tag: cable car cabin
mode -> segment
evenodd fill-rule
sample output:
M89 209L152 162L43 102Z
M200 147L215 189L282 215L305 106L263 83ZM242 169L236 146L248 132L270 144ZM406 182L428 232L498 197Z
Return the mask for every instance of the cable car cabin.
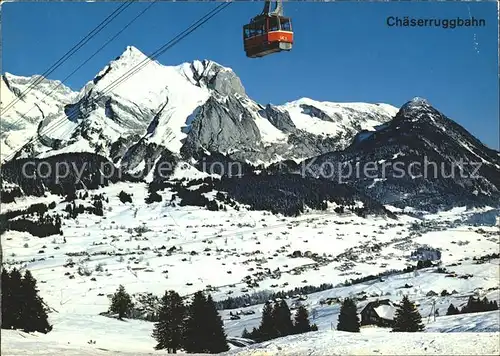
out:
M293 42L293 35L291 23L291 19L286 17L275 15L260 15L251 20L251 22L243 27L244 47L247 57L253 58L262 57L274 53L284 51L291 51Z

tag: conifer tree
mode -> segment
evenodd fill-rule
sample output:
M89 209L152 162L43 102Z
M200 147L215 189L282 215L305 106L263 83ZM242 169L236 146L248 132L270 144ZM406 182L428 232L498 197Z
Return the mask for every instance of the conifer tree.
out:
M207 348L207 352L212 353L219 353L230 350L229 349L226 336L224 329L223 322L217 310L216 305L210 293L207 298L206 308L207 324L206 322L207 332L207 337L208 343Z
M252 337L251 333L249 332L248 331L245 327L244 329L241 336L242 338L251 339Z
M275 305L273 311L273 316L274 326L277 334L276 337L281 337L292 334L293 330L293 323L291 319L291 313L289 308L285 300L281 298Z
M468 300L467 305L462 308L461 312L464 313L473 313L481 311L480 300L475 298L474 296L470 296Z
M4 329L11 329L13 321L12 320L12 305L11 288L12 290L11 283L10 274L2 267L1 284L1 303L2 323L1 327Z
M263 308L261 321L260 325L258 329L259 337L259 341L265 341L270 340L278 336L275 327L273 315L273 305L271 302L267 302Z
M27 270L21 284L21 291L23 298L21 301L21 322L23 326L23 330L26 332L31 332L38 331L36 332L46 333L52 330L52 326L48 322L48 318L46 310L43 304L43 300L38 295L38 291L36 287L36 281L31 274L31 272Z
M169 353L176 353L178 349L182 346L183 331L182 328L186 311L182 299L179 294L174 291L167 291L162 299L159 314L159 320L155 325L153 332L153 336L158 343L154 349L167 349Z
M340 309L340 313L338 319L337 330L341 331L354 332L360 332L360 323L359 318L357 312L357 307L354 301L349 298L345 298L343 302Z
M184 343L184 349L189 353L220 353L229 349L227 342L222 320L217 311L215 303L210 295L207 297L200 291L194 294L193 300L188 309L188 315L185 326Z
M496 301L490 301L486 298L488 297L484 297L481 303L482 305L481 310L484 311L490 311L497 310L498 308Z
M5 307L9 309L9 317L11 321L10 327L13 329L20 329L23 327L22 318L22 308L23 294L21 285L22 283L22 277L20 272L15 268L10 272L10 304Z
M482 309L483 309L487 310L489 303L488 299L486 298L488 297L484 297L482 301L481 302L481 303L483 307Z
M118 314L120 321L127 314L133 305L131 299L130 295L126 292L123 285L119 285L118 289L114 294L111 302L110 311Z
M249 336L249 338L255 341L257 341L261 340L261 335L259 329L258 329L255 327L253 327L252 331Z
M490 303L490 310L492 311L497 310L499 309L498 304L496 300L495 300L491 302Z
M416 332L424 330L424 326L421 319L421 316L413 302L408 299L408 296L404 296L402 301L395 313L394 325L392 331L395 332Z
M452 304L450 304L447 311L446 315L455 315L460 313L459 309L457 308Z
M14 268L10 273L2 268L2 328L7 329L21 329L27 332L32 332L36 331L46 333L52 330L52 326L49 325L47 314L42 298L38 296L38 291L36 287L36 281L27 269L23 278L18 270Z
M307 332L311 331L311 326L309 320L309 315L307 309L303 306L301 304L297 310L294 320L294 333L298 334Z
M201 291L194 293L193 299L187 310L187 317L185 321L183 340L183 347L187 353L204 353L207 343L205 337L207 336L201 331L204 329L205 319L205 311L206 299L203 293Z

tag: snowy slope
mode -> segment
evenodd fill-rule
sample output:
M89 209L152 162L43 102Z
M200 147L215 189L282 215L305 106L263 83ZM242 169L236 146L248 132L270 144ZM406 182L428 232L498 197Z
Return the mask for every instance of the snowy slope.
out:
M330 298L361 297L366 294L368 299L357 302L358 314L367 303L379 299L388 299L397 304L401 299L403 295L408 295L410 299L416 302L427 330L433 332L500 332L500 315L497 311L484 313L459 315L454 317L444 316L450 303L460 308L466 304L470 295L486 297L490 300L500 300L498 285L499 272L497 259L495 263L476 266L469 264L455 271L473 274L474 278L465 281L458 278L448 278L443 274L438 274L429 269L417 272L388 277L383 281L361 283L353 286L335 288L321 292L309 294L307 300L303 303L309 311L313 322L317 324L319 330L330 329L332 324L336 327L340 310L340 303L335 303L331 305L322 305L320 301ZM232 336L240 336L244 328L248 330L259 326L263 305L256 305L242 310L254 310L255 314L243 316L241 320L229 320L228 316L225 323L228 334ZM457 293L444 297L438 296L428 297L427 293L432 290L440 294L442 290L455 291ZM437 317L435 322L430 316L433 302L441 316ZM413 288L401 288L407 283ZM228 311L222 314L229 315ZM291 304L291 300L286 302Z
M459 320L459 316L443 317L442 328L422 333L389 333L387 329L363 328L361 333L349 333L326 329L315 332L275 339L271 341L234 349L220 355L347 355L475 355L494 355L499 353L499 332L486 332L476 331L447 333L447 329ZM151 335L153 328L152 323L131 320L120 321L103 317L86 317L82 315L74 315L56 324L59 327L49 334L28 334L16 331L2 330L2 355L14 356L29 355L48 355L61 354L70 356L105 355L160 355L167 354L166 350L154 351L155 342ZM479 324L490 316L477 314L470 317ZM91 339L96 344L88 344Z
M39 76L27 77L16 76L9 73L4 73L0 79L0 110L2 118L0 123L1 135L0 140L2 160L9 157L35 134L38 124L44 119L48 120L63 115L64 106L69 103L77 97L77 93L72 91L58 81L44 79L40 81ZM40 83L32 90L22 95L22 99L18 100L21 96L35 81ZM9 105L16 100L18 101L13 105Z
M393 118L397 113L398 109L390 105L384 104L348 103L319 102L308 98L304 98L284 104L280 108L289 112L293 122L298 128L314 134L321 135L342 136L352 131L356 132L363 130L374 131L376 127L387 121L387 117ZM346 142L343 142L346 148L353 136L348 135Z
M491 355L498 354L499 350L498 341L499 333L483 334L474 333L460 334L446 334L438 333L434 334L420 333L396 333L390 334L385 331L375 329L363 331L359 334L326 330L322 331L286 337L255 345L225 353L227 355L292 355L296 356L303 355L394 355Z

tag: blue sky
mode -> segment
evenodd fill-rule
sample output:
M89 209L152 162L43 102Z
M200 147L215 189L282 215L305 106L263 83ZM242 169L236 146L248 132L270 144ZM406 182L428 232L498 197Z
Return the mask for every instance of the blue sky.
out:
M249 95L259 102L278 104L304 97L320 100L342 102L382 102L400 106L415 96L423 97L449 117L455 120L490 147L499 148L498 24L496 3L429 3L395 2L391 3L357 2L324 3L285 2L285 15L292 18L295 35L295 45L293 51L256 59L249 59L244 56L241 27L262 10L263 2L234 3L158 59L163 64L174 65L195 59L211 59L234 69L241 79ZM3 62L1 71L21 75L41 74L114 10L119 4L115 2L81 3L68 2L41 3L4 3L2 7ZM122 53L127 45L135 46L148 55L154 51L218 4L211 2L162 2L156 4L113 42L65 83L77 91L110 61ZM148 4L142 2L133 4L48 78L63 79ZM486 20L486 27L446 29L438 28L391 28L386 25L387 16L410 16L420 18L469 18L469 14Z

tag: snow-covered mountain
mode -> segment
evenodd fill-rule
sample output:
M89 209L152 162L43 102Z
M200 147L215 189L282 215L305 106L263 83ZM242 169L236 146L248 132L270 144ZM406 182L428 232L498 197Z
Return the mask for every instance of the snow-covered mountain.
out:
M500 152L488 148L463 128L436 109L425 100L417 97L403 105L393 120L371 132L363 131L357 134L351 145L342 151L327 153L305 161L292 169L307 176L326 177L333 180L351 184L381 202L401 206L417 206L425 209L448 208L461 204L473 204L479 202L496 205L500 200Z
M39 76L26 77L16 76L9 73L4 73L0 79L0 110L2 118L0 121L0 134L1 156L2 160L12 157L15 152L37 132L38 125L42 122L51 120L63 114L65 105L70 103L77 98L77 94L60 82L46 79ZM36 82L38 83L31 91L27 89ZM9 105L15 101L18 101L13 105Z
M84 87L78 94L68 92L64 113L59 110L57 114L45 117L42 125L46 130L33 145L24 148L16 157L41 157L70 152L93 152L107 157L127 170L134 170L143 165L145 161L155 161L165 149L186 158L202 151L219 152L238 160L259 164L265 164L286 159L298 160L345 148L360 129L373 130L375 126L385 123L395 115L398 109L386 104L368 104L362 103L340 104L302 99L279 106L259 104L246 95L245 90L239 78L231 69L209 60L195 61L175 66L165 66L155 61L148 61L146 56L135 47L129 46L122 55L112 61L91 80Z

